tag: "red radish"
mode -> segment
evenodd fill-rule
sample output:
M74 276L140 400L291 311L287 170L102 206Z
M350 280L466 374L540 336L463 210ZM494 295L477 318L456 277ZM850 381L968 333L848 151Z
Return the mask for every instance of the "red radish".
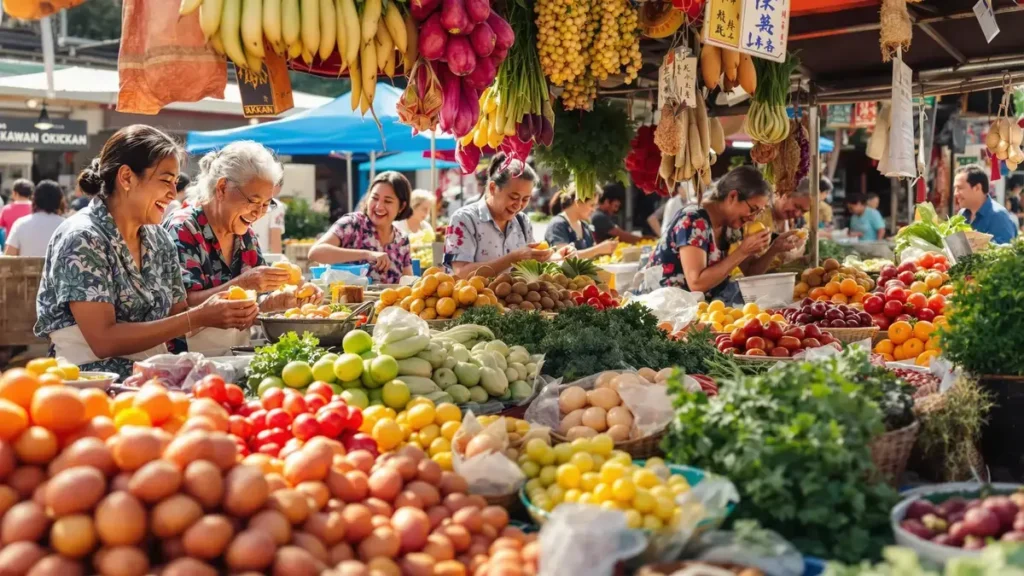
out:
M476 24L484 22L489 18L491 11L490 3L489 0L465 0L465 9L470 20Z
M445 55L448 36L441 23L441 18L438 13L434 13L424 22L419 31L418 48L420 55L429 60L437 60Z
M456 35L467 34L470 28L473 23L467 14L463 0L442 0L441 17L441 24L449 34Z
M550 146L553 141L553 126L546 116L542 116L542 128L540 134L540 143L545 146Z
M496 60L496 65L500 66L507 56L507 49L499 49L496 45L494 50L491 55L491 58Z
M490 56L494 50L496 43L496 36L490 26L485 22L477 24L470 36L473 49L477 56L482 57Z
M424 21L435 11L440 4L442 0L410 0L409 4L410 8L410 12L414 19L418 21Z
M450 131L453 127L460 106L461 90L461 82L459 78L453 75L447 70L447 66L438 66L438 75L441 82L443 93L442 102L443 102L439 117L439 125L442 131Z
M470 142L467 146L457 145L455 156L463 173L468 174L474 173L478 167L481 155L481 150Z
M477 58L471 47L469 39L464 36L451 36L448 41L445 54L450 72L458 77L465 76L473 72L477 64Z
M513 44L515 40L515 35L509 23L492 10L486 21L496 35L496 49L502 52L506 52Z
M471 87L481 91L485 89L495 80L497 69L492 59L488 58L477 58L476 65L473 72L463 78L463 82Z
M461 100L458 113L452 128L453 132L456 136L461 138L470 132L479 119L479 93L474 89L464 84L463 82L461 90Z

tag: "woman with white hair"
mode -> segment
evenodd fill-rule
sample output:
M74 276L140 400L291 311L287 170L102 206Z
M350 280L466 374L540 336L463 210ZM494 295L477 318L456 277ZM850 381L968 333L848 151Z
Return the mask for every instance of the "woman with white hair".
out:
M411 215L405 220L396 221L394 225L408 237L412 245L420 245L432 243L435 238L435 232L427 221L436 202L435 196L427 190L417 189L412 192L410 201Z
M176 245L188 302L192 306L198 305L214 295L235 286L259 294L260 309L265 312L298 307L308 302L319 302L323 293L313 285L310 297L299 299L296 294L311 290L297 290L277 291L290 281L290 271L267 265L252 225L276 205L283 178L283 168L270 150L253 141L239 141L204 156L200 162L200 172L187 193L187 206L174 213L164 224ZM194 347L180 340L172 342L172 351L177 353Z

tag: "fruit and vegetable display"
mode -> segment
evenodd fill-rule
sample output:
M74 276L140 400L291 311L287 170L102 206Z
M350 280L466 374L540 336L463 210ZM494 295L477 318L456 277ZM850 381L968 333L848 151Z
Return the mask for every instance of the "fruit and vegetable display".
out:
M627 373L605 372L598 376L593 389L587 390L579 386L569 386L562 389L558 396L558 402L560 421L557 433L570 441L580 438L589 438L604 432L616 443L639 437L639 430L634 427L634 415L619 395L619 388L623 383L641 385L650 385L649 381L637 374Z
M862 328L874 326L872 316L866 312L858 310L855 305L837 304L833 302L815 301L810 298L805 298L798 308L783 308L780 313L791 323L803 326L815 325L822 328L840 329L845 328Z
M937 324L924 320L918 320L913 323L901 320L893 323L888 327L888 337L879 341L874 347L874 352L881 355L887 362L912 361L918 366L926 367L930 365L932 360L941 353L940 338L940 332L946 321L944 315L936 318Z
M979 550L995 542L1024 542L1024 491L1007 494L995 494L987 496L939 494L929 497L922 497L909 503L899 525L900 529L914 536L940 545L961 548L965 550Z
M936 318L944 315L946 304L946 298L953 290L946 272L946 260L944 255L925 254L917 261L905 261L898 266L888 265L882 267L879 273L877 292L863 299L864 311L872 315L876 324L883 330L887 330L893 322L916 320L934 322Z
M708 326L716 333L730 333L737 328L744 326L751 321L756 320L762 323L773 322L784 324L789 323L782 314L763 310L755 303L748 303L739 309L727 306L721 301L699 302L697 321Z
M422 277L411 286L404 286L397 288L388 288L382 291L376 309L378 313L391 306L397 306L414 314L425 320L456 318L466 309L476 306L497 306L499 301L493 289L488 287L487 277L477 275L469 279L456 279L439 268L432 268L425 271Z
M605 255L594 259L594 264L600 267L605 264L621 263L625 261L625 256L627 251L636 251L641 252L646 248L652 248L657 244L657 240L653 239L643 239L635 243L618 243L614 252L610 255ZM638 258L633 261L638 261Z
M351 310L347 305L341 304L322 304L318 306L313 304L306 304L300 307L288 309L282 312L271 313L264 315L265 317L276 318L315 319L321 319L342 320L347 318L351 314ZM359 321L365 323L366 319L364 315Z
M578 259L570 259L560 264L552 263L542 263L532 260L521 262L514 265L510 273L501 274L491 280L489 285L503 306L509 310L540 311L556 312L579 303L577 297L582 295L582 289L597 285L592 275L596 275L597 268L588 260Z
M750 356L769 356L779 358L790 358L807 349L831 346L837 350L842 351L842 344L826 331L813 324L805 326L780 324L779 322L771 321L764 323L755 318L727 334L718 334L715 339L716 346L721 353Z
M822 267L808 268L801 272L799 281L795 284L793 296L795 302L809 297L814 300L834 302L838 304L861 303L866 293L875 289L875 283L866 272L854 266L842 265L835 259L829 258L822 261Z
M966 218L958 214L946 219L940 218L932 204L926 202L916 205L914 221L899 230L895 236L895 243L894 252L898 257L908 248L914 247L941 254L943 250L943 238L958 232L970 232L972 229Z

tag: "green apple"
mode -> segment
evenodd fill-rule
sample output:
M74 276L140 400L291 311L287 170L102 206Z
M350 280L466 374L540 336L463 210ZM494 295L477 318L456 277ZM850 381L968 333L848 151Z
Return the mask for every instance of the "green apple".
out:
M398 376L399 368L397 361L393 357L385 355L381 355L370 361L370 371L372 379L377 382L387 382Z
M333 374L339 382L358 380L363 372L363 361L358 355L346 353L338 357L333 364Z
M375 381L371 373L371 360L363 360L363 369L361 373L360 380L363 387L368 388L378 388L381 384Z
M362 330L352 330L345 335L342 345L344 352L358 355L370 350L374 344L370 334Z
M361 409L367 408L369 404L369 400L365 391L360 388L345 389L341 394L342 399L350 406L355 406Z
M359 355L362 359L367 360L372 360L372 359L377 357L378 355L375 351L371 350L369 350Z
M315 380L322 381L329 384L334 383L337 379L334 369L334 362L328 359L322 358L312 366L312 373Z
M331 388L334 394L340 395L345 389L342 385L335 383L328 384Z
M398 411L403 410L411 398L411 394L407 385L399 379L393 379L385 384L382 388L381 396L384 404Z
M311 384L314 380L312 369L308 363L303 361L292 361L287 364L282 371L282 379L285 385L292 388L303 388Z

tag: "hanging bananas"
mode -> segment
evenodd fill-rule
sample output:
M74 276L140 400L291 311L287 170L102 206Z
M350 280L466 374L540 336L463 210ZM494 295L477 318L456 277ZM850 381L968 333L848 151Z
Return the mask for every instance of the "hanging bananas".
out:
M484 90L479 97L479 104L480 114L476 126L465 136L460 141L463 147L472 143L479 148L489 146L495 150L499 147L506 136L504 129L508 115L506 108L499 100L497 92L492 85Z

